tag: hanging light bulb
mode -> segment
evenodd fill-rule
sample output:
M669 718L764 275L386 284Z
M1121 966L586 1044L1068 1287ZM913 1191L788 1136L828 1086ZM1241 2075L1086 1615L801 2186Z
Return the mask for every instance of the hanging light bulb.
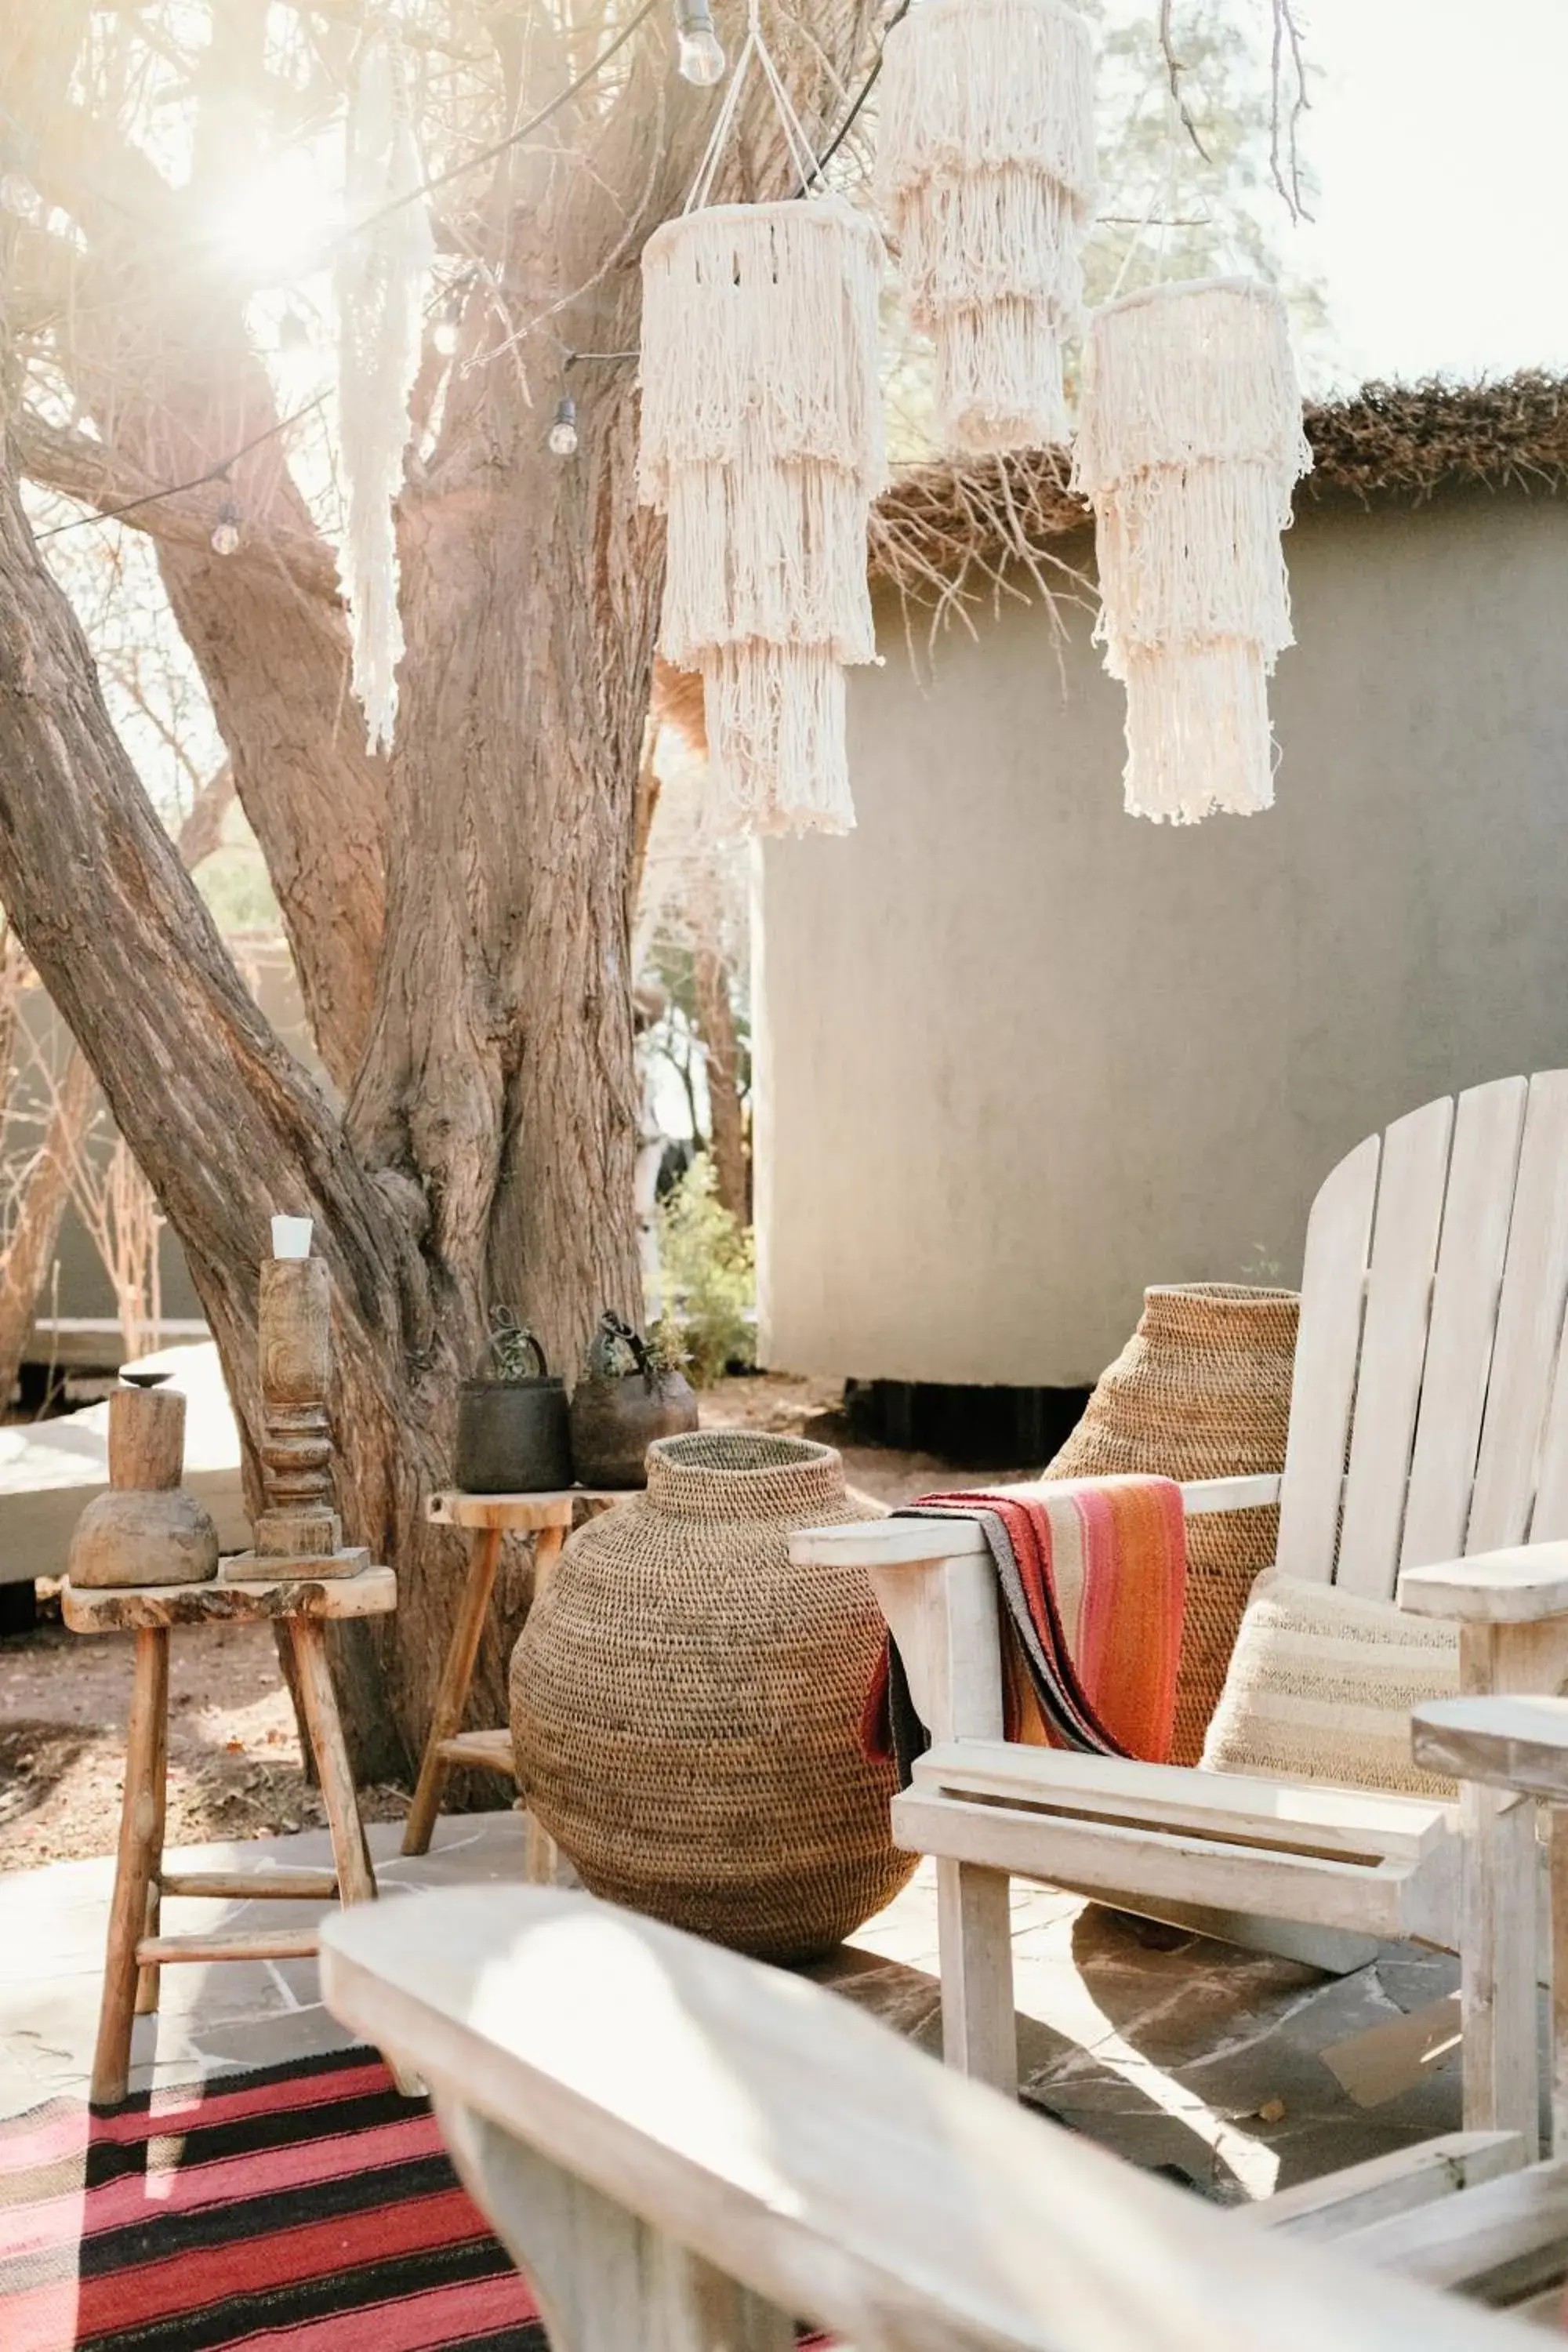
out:
M459 338L460 324L467 291L466 284L458 283L450 288L442 302L435 323L432 339L436 351L444 357L450 357L456 352Z
M710 0L676 0L676 26L678 36L678 69L682 79L693 85L705 88L716 85L724 76L727 59L715 30Z
M239 548L241 535L239 509L232 497L226 497L219 506L217 520L211 535L210 543L214 552L221 556L230 555Z
M552 454L563 459L577 453L580 438L576 422L575 403L570 396L563 395L558 404L553 420L547 437L547 445Z

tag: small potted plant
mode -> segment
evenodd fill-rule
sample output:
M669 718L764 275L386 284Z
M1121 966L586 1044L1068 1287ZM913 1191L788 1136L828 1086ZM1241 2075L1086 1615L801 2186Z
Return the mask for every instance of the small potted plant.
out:
M682 1371L684 1353L673 1327L660 1323L645 1340L616 1313L605 1310L571 1403L571 1441L577 1477L586 1486L616 1488L644 1486L646 1449L655 1439L689 1433L698 1426L698 1402Z
M573 1483L567 1400L563 1381L550 1374L542 1348L533 1331L504 1306L490 1310L490 1331L480 1370L459 1391L455 1473L457 1486L468 1493L524 1493L563 1489Z

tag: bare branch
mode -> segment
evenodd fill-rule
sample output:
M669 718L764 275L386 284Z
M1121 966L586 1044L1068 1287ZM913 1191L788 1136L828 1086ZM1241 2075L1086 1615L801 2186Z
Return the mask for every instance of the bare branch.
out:
M1295 0L1272 0L1270 167L1274 184L1295 219L1310 218L1303 198L1299 139L1300 118L1310 106L1304 44L1295 12Z
M1199 133L1183 92L1182 80L1185 69L1175 52L1172 18L1173 0L1160 0L1159 37L1166 68L1170 94L1183 127L1198 154L1208 163L1212 159Z
M193 871L220 846L225 820L237 795L232 763L226 761L200 790L185 815L175 840L180 857L189 872Z
M14 420L14 436L24 476L101 513L110 512L159 542L201 550L208 545L224 489L216 483L174 491L142 470L123 450L78 432L48 423L31 409L23 409ZM336 567L330 547L320 536L266 518L247 517L247 528L233 562L281 562L302 589L336 597L338 589Z

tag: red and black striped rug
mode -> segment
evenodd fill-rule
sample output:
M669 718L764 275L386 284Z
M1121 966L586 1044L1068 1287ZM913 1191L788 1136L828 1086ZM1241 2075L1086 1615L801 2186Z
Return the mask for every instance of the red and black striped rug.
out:
M12 2352L252 2352L274 2346L308 2352L542 2352L545 2342L528 2288L457 2179L427 2105L399 2098L374 2053L359 2051L133 2098L110 2115L93 2115L79 2101L58 2101L0 2126L0 2346Z
M374 2053L359 2050L133 2098L110 2115L93 2114L79 2100L59 2100L0 2126L0 2352L545 2352L546 2340L528 2288L457 2179L427 2104L400 2098Z

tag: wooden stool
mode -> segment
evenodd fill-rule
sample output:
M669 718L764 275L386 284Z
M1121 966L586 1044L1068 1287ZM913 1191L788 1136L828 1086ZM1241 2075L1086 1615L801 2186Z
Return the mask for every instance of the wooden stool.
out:
M382 1614L396 1608L396 1582L391 1569L372 1567L347 1577L301 1577L117 1589L61 1587L63 1621L76 1633L134 1632L135 1651L117 1864L110 1910L105 1976L90 2092L94 2105L117 2105L127 2092L133 2017L158 2009L160 1967L166 1963L311 1957L318 1948L318 1930L248 1931L171 1938L161 1932L163 1897L370 1901L377 1891L326 1654L325 1621ZM163 1868L166 1790L169 1638L177 1625L267 1621L286 1622L298 1676L300 1697L331 1832L333 1871L165 1873Z
M405 1857L427 1853L449 1770L458 1766L490 1769L516 1780L509 1729L460 1730L479 1645L493 1591L504 1534L532 1533L536 1601L557 1561L579 1500L604 1507L623 1497L618 1493L578 1487L532 1493L484 1495L448 1490L429 1496L426 1509L431 1523L471 1531L470 1563L441 1678L413 1803L405 1825L402 1851ZM555 1852L552 1841L529 1814L527 1875L531 1883L550 1883L554 1876Z

